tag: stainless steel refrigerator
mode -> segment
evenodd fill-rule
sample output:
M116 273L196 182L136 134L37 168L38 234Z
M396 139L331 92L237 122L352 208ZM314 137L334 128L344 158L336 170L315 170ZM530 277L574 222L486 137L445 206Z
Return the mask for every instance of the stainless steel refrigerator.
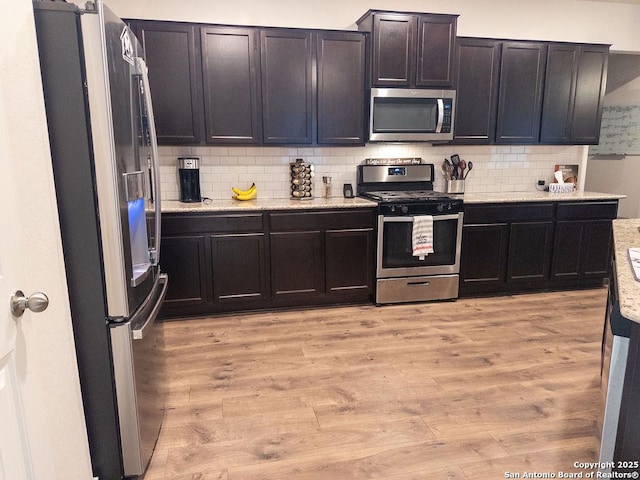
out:
M102 480L118 479L143 473L148 463L160 430L164 408L164 361L161 329L154 323L166 291L167 278L160 270L160 199L156 141L152 106L142 48L127 26L99 0L82 8L63 2L33 2L56 191L79 372L94 475Z

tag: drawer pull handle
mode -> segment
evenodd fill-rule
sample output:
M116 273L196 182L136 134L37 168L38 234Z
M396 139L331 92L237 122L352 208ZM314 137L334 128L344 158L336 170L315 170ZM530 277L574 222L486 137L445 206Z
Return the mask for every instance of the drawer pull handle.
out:
M428 286L430 285L430 281L421 281L419 282L408 282L407 285L410 286Z

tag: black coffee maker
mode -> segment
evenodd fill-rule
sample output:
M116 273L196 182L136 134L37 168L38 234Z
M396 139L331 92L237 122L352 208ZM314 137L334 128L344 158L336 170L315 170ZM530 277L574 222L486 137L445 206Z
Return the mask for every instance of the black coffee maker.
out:
M199 158L195 157L179 157L178 161L180 188L180 201L183 202L190 203L201 202L202 199L200 187L199 164Z

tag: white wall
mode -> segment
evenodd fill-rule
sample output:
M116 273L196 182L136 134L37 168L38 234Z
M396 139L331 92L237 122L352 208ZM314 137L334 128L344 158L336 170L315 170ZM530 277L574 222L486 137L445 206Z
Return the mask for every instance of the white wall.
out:
M37 417L41 422L38 431L48 431L49 435L30 439L40 460L35 465L35 477L39 479L88 479L92 477L76 361L53 179L31 0L17 0L3 5L0 21L4 47L0 51L0 92L3 115L11 120L9 131L9 157L0 160L11 162L16 174L15 188L19 194L21 225L2 225L2 227L22 230L23 245L22 256L26 280L24 285L15 285L28 293L42 290L50 297L50 304L47 310L20 322L25 339L21 349L28 351L27 374L40 379L42 396L25 399L30 412L37 412L27 418L27 425ZM7 309L8 299L2 299L2 307Z
M623 158L600 156L589 157L585 188L589 190L601 191L626 195L627 198L620 200L618 216L628 218L635 218L640 217L640 173L640 155L628 155ZM640 105L640 77L639 77L606 94L604 101L605 106ZM640 58L636 63L640 64Z
M613 44L612 49L622 51L640 51L640 5L586 0L349 0L245 0L223 1L199 0L106 0L109 7L122 17L214 23L332 29L355 29L355 21L369 9L393 10L459 14L458 35L503 38L608 43Z
M436 166L436 173L434 185L435 190L444 191L444 178L440 171L443 159L456 152L467 162L472 161L474 166L467 178L465 189L466 193L534 192L537 179L552 181L555 164L580 164L578 187L583 188L582 173L586 167L583 158L583 148L571 146L433 146L427 143L410 144L370 144L360 147L290 148L266 147L189 147L181 146L160 148L161 165L162 199L179 200L177 168L177 157L193 155L201 158L201 189L203 195L213 199L230 198L232 185L243 189L255 182L258 187L260 198L283 198L289 195L289 163L300 157L315 165L314 196L321 195L322 176L331 176L335 191L334 195L341 195L343 182L356 186L356 166L366 158L389 157L420 157Z

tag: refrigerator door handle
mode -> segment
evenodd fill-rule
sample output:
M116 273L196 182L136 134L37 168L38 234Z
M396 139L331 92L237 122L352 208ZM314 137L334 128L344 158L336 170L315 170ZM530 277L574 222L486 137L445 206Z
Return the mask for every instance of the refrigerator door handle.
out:
M160 173L159 168L158 151L154 116L148 77L148 69L143 58L136 56L137 68L142 78L144 99L148 120L148 127L151 146L152 166L154 182L153 186L154 192L155 222L155 244L153 248L150 252L150 258L152 265L157 266L160 260L161 215Z
M143 325L136 327L132 327L132 336L133 340L143 340L154 324L162 305L162 301L158 301L154 306L152 311L148 315ZM165 274L160 274L159 277L158 282L161 289L158 298L164 299L166 293L168 276Z

